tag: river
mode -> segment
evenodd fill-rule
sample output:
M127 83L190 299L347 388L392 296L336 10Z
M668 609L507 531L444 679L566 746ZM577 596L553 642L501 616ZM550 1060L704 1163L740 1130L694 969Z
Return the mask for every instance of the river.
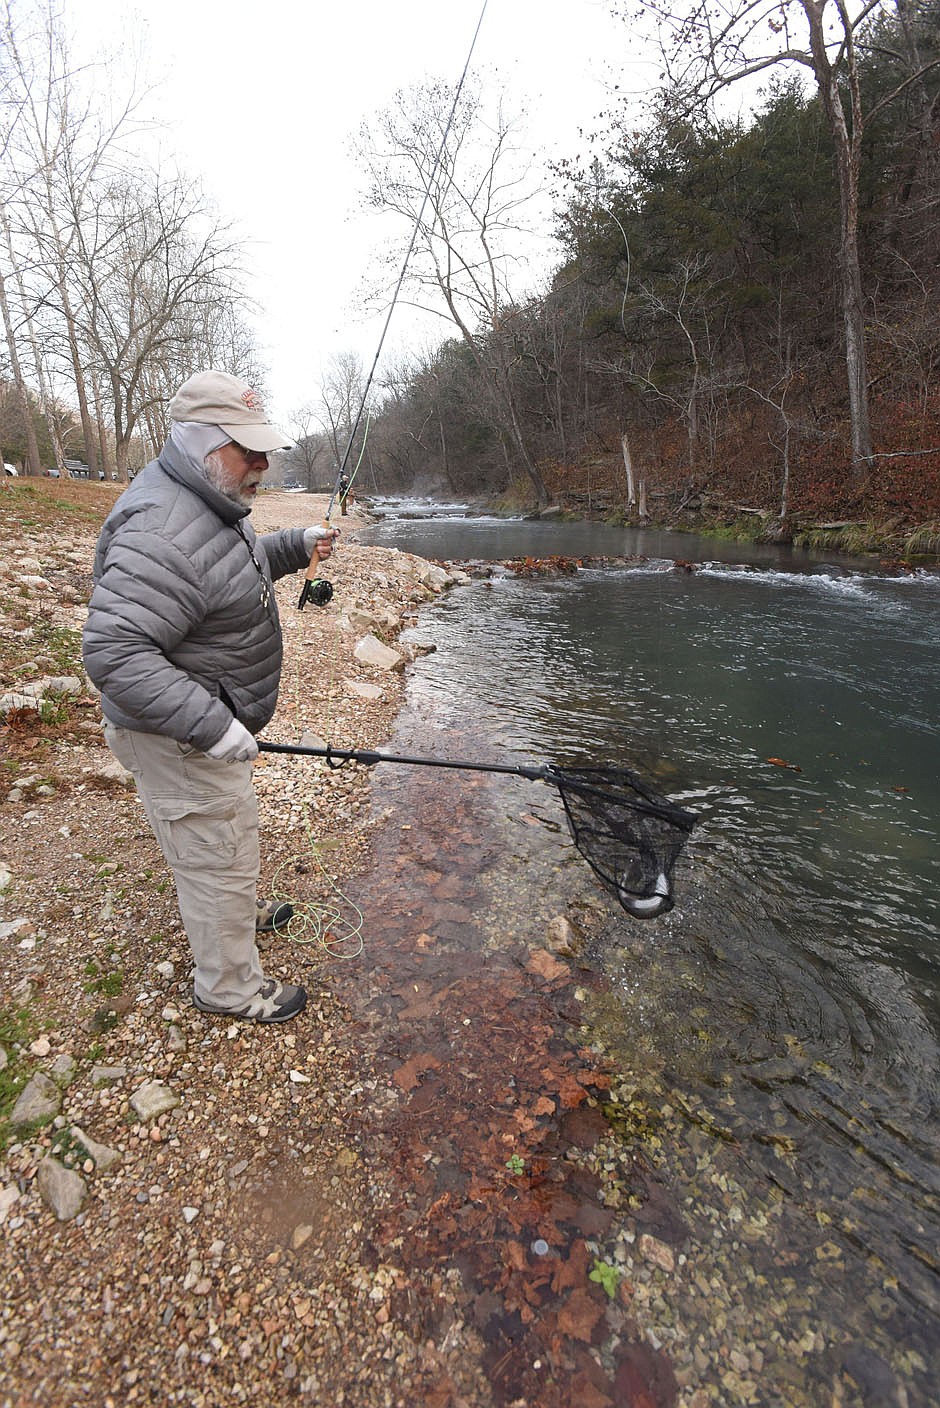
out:
M616 763L634 767L700 818L676 872L676 909L646 924L627 918L601 891L566 839L542 785L508 779L493 784L492 825L507 881L541 913L547 886L558 886L556 909L587 904L604 919L590 956L608 986L592 1015L597 1037L632 1072L639 1098L668 1109L660 1131L663 1166L693 1202L701 1196L702 1134L731 1150L739 1194L778 1217L772 1249L742 1257L759 1276L794 1250L826 1345L852 1345L848 1371L866 1403L937 1403L928 1368L939 1330L937 1073L940 1030L940 576L886 576L874 563L601 524L473 518L458 507L380 504L383 515L362 538L441 560L481 563L525 556L617 559L565 576L522 578L497 568L423 613L411 637L435 649L416 660L400 737L429 743L441 754L520 763Z

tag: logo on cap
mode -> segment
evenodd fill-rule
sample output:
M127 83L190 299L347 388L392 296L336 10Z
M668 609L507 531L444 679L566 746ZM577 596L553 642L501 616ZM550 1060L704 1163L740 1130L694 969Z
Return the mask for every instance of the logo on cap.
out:
M264 414L264 408L262 400L258 393L253 388L247 388L241 395L241 399L249 411L259 414Z

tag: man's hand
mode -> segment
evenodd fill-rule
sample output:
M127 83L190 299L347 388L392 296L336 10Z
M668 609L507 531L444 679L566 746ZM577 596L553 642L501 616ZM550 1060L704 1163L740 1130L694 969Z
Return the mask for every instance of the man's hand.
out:
M226 762L254 760L258 753L258 746L255 738L237 719L233 719L226 731L218 741L207 750L207 755L215 760Z
M320 524L316 524L304 529L304 544L305 550L311 559L316 552L318 560L322 561L329 557L332 553L335 538L339 536L339 530L334 528L327 528Z

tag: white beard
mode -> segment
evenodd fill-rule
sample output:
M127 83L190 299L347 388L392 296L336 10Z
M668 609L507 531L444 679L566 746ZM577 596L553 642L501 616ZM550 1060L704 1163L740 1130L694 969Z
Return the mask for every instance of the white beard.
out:
M207 480L211 485L237 505L252 511L253 499L241 493L239 486L244 480L227 469L217 451L213 451L205 457L204 463Z

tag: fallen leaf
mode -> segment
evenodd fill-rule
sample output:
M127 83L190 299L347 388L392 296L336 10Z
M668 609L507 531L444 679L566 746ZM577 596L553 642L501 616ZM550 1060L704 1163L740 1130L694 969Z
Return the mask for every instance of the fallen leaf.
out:
M571 1381L571 1402L577 1404L579 1408L612 1408L613 1400L590 1380L583 1372L574 1376Z
M545 949L537 949L532 952L527 965L528 970L549 981L569 975L570 970L567 965L561 962Z
M616 1402L629 1403L632 1408L672 1408L678 1399L679 1387L670 1363L666 1356L641 1343L628 1343L618 1360L614 1389Z
M566 1074L560 1083L558 1092L562 1105L568 1108L574 1108L581 1104L587 1097L587 1092L573 1076Z
M765 760L770 764L798 772L802 771L801 767L797 765L777 757L769 757Z
M439 1388L425 1388L424 1395L424 1402L425 1408L449 1408L453 1401L453 1383L446 1375L440 1381Z
M514 1241L509 1241L504 1248L504 1256L508 1264L518 1271L526 1265L526 1253L521 1243Z
M601 1090L610 1090L612 1081L610 1074L593 1070L581 1070L579 1073L579 1078L583 1084Z
M453 1401L454 1393L453 1381L445 1374L441 1378L436 1386L424 1390L422 1397L424 1408L449 1408Z
M558 1311L557 1318L559 1328L563 1333L586 1342L590 1342L596 1325L605 1314L605 1306L597 1302L583 1287L574 1290Z
M589 1262L589 1253L584 1239L578 1239L572 1245L568 1259L557 1261L552 1280L552 1290L557 1295L563 1291L577 1286L583 1289Z
M420 1077L427 1070L440 1068L440 1061L429 1053L419 1053L401 1066L393 1074L393 1078L403 1091L409 1091L415 1089L420 1083Z

